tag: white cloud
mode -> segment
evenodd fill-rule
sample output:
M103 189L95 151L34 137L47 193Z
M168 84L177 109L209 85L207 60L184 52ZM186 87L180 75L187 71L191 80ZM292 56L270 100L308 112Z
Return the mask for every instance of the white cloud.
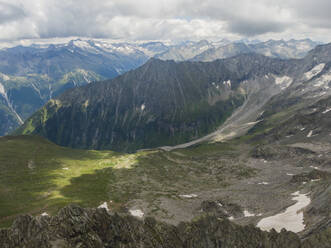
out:
M138 1L128 0L113 0L109 1L97 0L0 0L0 40L11 40L25 38L44 38L78 36L87 37L131 39L214 39L247 37L264 39L269 37L282 38L300 38L309 37L325 41L330 40L331 19L329 12L331 5L330 0L293 0L289 1L283 0L234 0L230 1L222 0L142 0Z

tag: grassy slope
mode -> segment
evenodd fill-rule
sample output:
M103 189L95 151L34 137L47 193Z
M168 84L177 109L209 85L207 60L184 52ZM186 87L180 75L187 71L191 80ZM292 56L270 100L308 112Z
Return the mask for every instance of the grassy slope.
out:
M95 207L105 201L113 201L112 208L116 210L120 209L131 199L142 198L151 204L155 198L161 195L167 197L179 197L177 194L219 187L225 187L230 178L238 179L252 175L254 171L235 161L230 165L222 162L222 157L235 158L237 152L227 144L204 145L172 152L155 151L146 151L133 154L122 154L109 151L75 150L58 146L39 137L33 136L23 136L9 137L0 138L0 226L8 226L18 214L26 213L39 214L45 211L52 214L65 205L75 202L85 207Z
M27 136L18 138L8 137L0 138L0 168L1 172L0 179L0 197L2 200L0 203L0 223L6 223L6 220L11 220L11 217L19 213L38 213L43 210L53 212L59 207L73 201L73 200L62 194L61 190L68 185L70 185L70 179L85 174L93 173L98 170L113 166L115 162L121 160L121 155L106 151L104 152L72 150L60 147L38 137L28 137ZM83 194L88 195L87 199L96 200L105 200L107 196L104 188L98 187L103 181L99 181L97 184L91 185ZM71 193L78 196L83 193L78 191ZM8 215L10 218L3 218Z

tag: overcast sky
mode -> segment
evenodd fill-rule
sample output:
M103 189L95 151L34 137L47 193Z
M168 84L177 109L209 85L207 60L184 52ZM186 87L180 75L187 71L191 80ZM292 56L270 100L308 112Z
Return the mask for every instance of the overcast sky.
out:
M271 39L309 38L325 42L331 41L331 0L181 0L0 0L0 41L12 41L22 39L31 39L78 36L85 37L138 40L197 40L206 39L210 40L247 38L252 39Z

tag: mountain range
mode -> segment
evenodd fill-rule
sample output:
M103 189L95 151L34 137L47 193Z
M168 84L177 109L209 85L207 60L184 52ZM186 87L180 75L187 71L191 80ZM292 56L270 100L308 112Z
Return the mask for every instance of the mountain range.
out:
M296 95L297 102L307 95L310 100L305 100L305 105L329 95L328 76L330 45L320 46L313 50L303 59L291 60L272 58L256 54L243 54L226 59L209 62L177 62L152 59L138 69L124 74L112 80L77 88L67 91L59 97L49 102L41 109L25 122L18 132L22 134L36 134L41 135L58 144L78 148L101 149L110 149L118 151L134 151L138 149L175 145L197 139L214 131L237 109L242 112L239 119L232 122L253 121L272 97L280 97L284 94L291 99ZM309 81L316 77L323 82L311 85ZM296 87L301 87L299 92L295 91Z
M162 145L173 145L186 142L199 137L212 131L230 116L233 111L244 103L251 88L251 83L246 87L244 82L255 77L262 77L266 74L282 75L288 69L288 63L282 60L265 57L261 55L250 54L207 63L163 61L153 58L141 67L109 81L93 84L66 92L59 97L51 101L43 108L26 121L25 125L21 129L23 134L40 134L61 145L79 148L108 149L126 151L133 151L137 149L156 147ZM279 93L282 85L270 84L270 92Z
M0 49L0 135L10 133L21 124L34 112L45 104L48 100L59 95L67 89L97 81L113 78L125 72L138 67L145 63L149 58L154 57L165 60L184 61L182 60L207 61L234 56L240 53L249 53L254 52L273 57L286 58L300 58L319 43L308 40L300 40L255 42L251 43L246 41L231 42L227 40L216 42L202 41L196 42L190 41L177 44L172 44L161 42L118 42L103 40L88 40L76 39L64 44L33 44L29 46L19 46Z
M69 89L48 101L42 108L26 119L23 125L15 131L15 136L0 137L0 196L2 200L0 211L0 226L8 229L0 229L0 246L9 247L25 246L90 247L136 247L138 242L142 247L315 247L328 248L331 240L331 143L331 44L316 46L302 58L277 58L249 52L208 62L163 60L152 58L139 67L114 78ZM159 42L147 46L159 51L165 48ZM71 203L78 204L86 209L74 205L66 206ZM254 42L245 45L258 45Z
M148 57L144 54L139 52L131 54L122 47L117 51L117 47L100 48L94 44L77 40L61 45L38 46L22 47L22 46L5 49L0 50L0 103L0 134L4 134L10 132L20 124L35 111L52 98L58 95L67 89L77 86L87 84L92 82L114 77L125 71L135 68L145 62Z

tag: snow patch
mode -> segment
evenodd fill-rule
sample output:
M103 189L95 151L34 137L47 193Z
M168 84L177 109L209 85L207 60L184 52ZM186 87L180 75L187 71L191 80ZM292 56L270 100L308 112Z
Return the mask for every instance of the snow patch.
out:
M220 87L219 85L214 82L210 83L217 89L221 88Z
M326 110L321 113L324 114L325 114L329 112L330 110L331 112L331 108L327 108Z
M185 198L196 198L199 196L195 194L186 194L188 195L184 194L186 195L179 195L180 197Z
M275 76L275 84L280 86L281 90L283 90L290 86L292 84L293 80L293 79L287 76L285 76L279 77Z
M264 181L257 184L261 185L269 185L269 182L268 182L267 182Z
M144 214L142 211L143 210L137 209L133 209L129 210L129 211L131 215L139 218L143 218Z
M77 71L82 75L85 81L89 84L91 83L91 81L89 77L89 73L86 71L82 69L78 69Z
M311 182L316 182L322 180L320 179L312 179Z
M5 95L6 93L4 86L0 83L0 94Z
M224 80L223 85L227 85L228 86L231 88L231 81L229 80L226 81L225 82Z
M73 43L75 46L87 51L97 53L95 54L101 53L96 48L90 45L88 41L80 40L74 40Z
M243 210L245 211L242 213L244 213L244 217L252 217L256 215L252 213L251 213L247 210Z
M105 202L99 206L97 207L99 208L103 208L107 210L105 211L109 211L109 210L107 202Z
M323 81L322 81L320 81L316 83L315 82L314 87L320 87L325 84L324 83Z
M313 97L318 98L316 97L320 97L326 94L326 92L322 92L320 93L313 96Z
M53 94L52 87L49 83L48 87L49 91L49 99L52 99Z
M308 138L312 136L313 132L313 130L310 130L310 131L307 135Z
M325 74L321 76L313 86L315 87L319 87L324 86L325 88L327 87L328 89L328 84L331 80L331 73L327 73L329 74Z
M257 120L259 121L245 123L244 125L250 126L248 125L254 125L262 121L263 120Z
M6 101L8 106L13 113L14 113L18 120L20 124L23 124L23 121L14 108L12 104L9 100L7 93L3 85L0 82L0 94L4 97Z
M144 111L145 107L145 104L142 104L141 106L141 110Z
M294 174L290 173L286 173L286 175L290 176L294 176Z
M40 215L43 216L48 216L50 215L46 212L44 212Z
M302 194L298 191L292 194L293 198L291 199L296 201L296 203L289 207L283 212L276 215L261 219L257 224L257 227L264 231L270 231L273 227L276 231L280 232L282 228L284 228L289 231L296 232L296 233L301 231L305 228L302 209L310 204L310 199L306 194Z
M115 70L119 75L123 73L123 70L119 68L114 68Z
M0 78L1 76L3 81L7 81L10 80L10 77L5 74L1 73L0 74Z
M234 220L234 218L235 217L231 216L227 219L232 220Z
M41 93L39 89L38 89L34 83L31 84L33 88L38 94L41 99L42 99Z
M309 80L318 74L324 69L325 65L326 64L322 63L318 65L317 65L312 69L309 71L305 73L304 74L304 75L307 81L308 80Z

